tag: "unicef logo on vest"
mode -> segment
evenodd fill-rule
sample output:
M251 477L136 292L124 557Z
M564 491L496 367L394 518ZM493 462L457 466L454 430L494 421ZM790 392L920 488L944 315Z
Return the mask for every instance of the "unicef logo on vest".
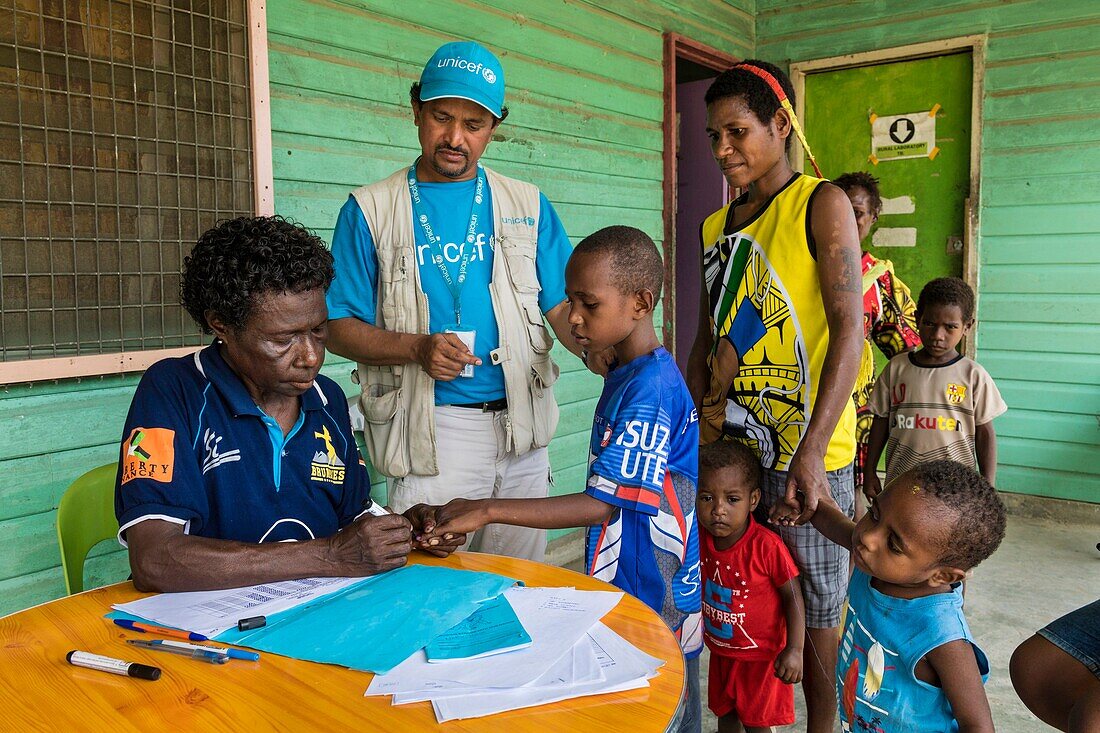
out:
M534 226L536 222L533 217L528 216L526 217L501 217L501 224L522 224L528 226Z

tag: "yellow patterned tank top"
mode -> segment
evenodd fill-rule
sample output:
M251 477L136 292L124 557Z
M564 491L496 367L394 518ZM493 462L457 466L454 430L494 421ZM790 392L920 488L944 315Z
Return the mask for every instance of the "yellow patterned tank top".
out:
M707 217L702 226L704 276L710 304L710 322L716 346L711 358L712 379L703 410L712 437L719 433L740 440L752 448L766 468L785 470L804 435L816 398L829 339L809 221L809 206L823 180L796 173L751 219L735 228L729 219L735 202ZM848 398L825 455L825 470L837 470L851 463L854 456L855 410ZM740 366L735 377L729 376L735 363Z

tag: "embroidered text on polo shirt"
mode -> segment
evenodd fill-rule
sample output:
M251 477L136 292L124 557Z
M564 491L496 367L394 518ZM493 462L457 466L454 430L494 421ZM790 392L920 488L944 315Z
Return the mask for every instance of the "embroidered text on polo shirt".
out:
M327 426L323 426L321 432L314 432L314 437L323 440L325 451L317 451L314 455L311 464L311 480L318 481L334 484L343 484L345 476L345 465L340 459L334 446Z

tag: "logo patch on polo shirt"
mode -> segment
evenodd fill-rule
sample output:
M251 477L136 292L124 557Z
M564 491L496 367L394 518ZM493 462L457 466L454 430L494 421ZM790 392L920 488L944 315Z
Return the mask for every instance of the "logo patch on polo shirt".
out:
M165 483L171 483L174 465L174 430L163 428L138 428L134 429L123 444L121 483L124 484L133 479L146 478Z
M324 450L315 452L311 465L311 480L334 484L343 484L346 470L345 465L340 459L332 442L328 427L324 426L320 432L314 432L314 437L323 441Z

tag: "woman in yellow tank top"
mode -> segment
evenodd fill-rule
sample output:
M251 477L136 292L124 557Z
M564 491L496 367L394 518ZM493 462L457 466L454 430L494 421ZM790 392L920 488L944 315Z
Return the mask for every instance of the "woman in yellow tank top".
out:
M851 513L855 416L851 396L863 348L860 249L852 208L845 193L822 179L795 173L785 153L797 122L788 101L794 93L784 72L766 62L748 60L719 75L707 93L707 130L715 157L730 187L742 190L740 198L708 217L702 225L704 282L699 330L689 363L688 383L701 413L700 427L704 442L723 436L747 443L762 461L764 503L774 508L783 502L799 509L802 523L815 511L819 500L835 495L842 508ZM810 526L779 528L800 569L806 602L807 645L804 666L809 732L831 730L835 711L834 668L840 608L846 593L847 554L833 547Z

